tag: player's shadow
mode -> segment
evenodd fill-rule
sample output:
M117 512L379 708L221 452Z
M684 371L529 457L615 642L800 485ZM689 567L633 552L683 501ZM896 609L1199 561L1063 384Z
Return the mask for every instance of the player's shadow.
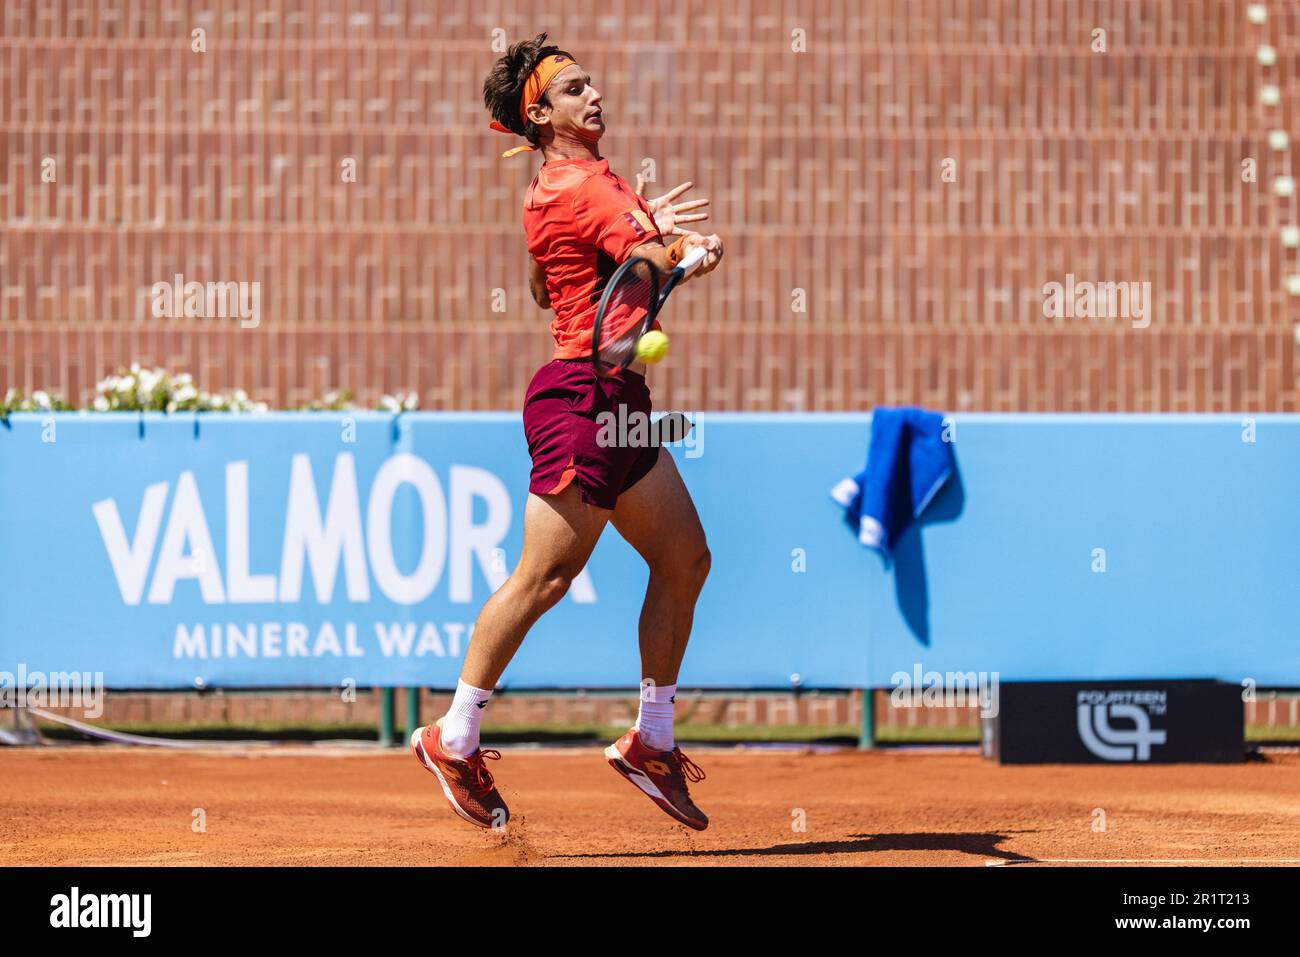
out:
M896 599L901 614L909 629L919 642L928 647L931 643L929 616L929 592L921 530L923 526L956 520L963 511L965 496L960 470L954 466L954 472L917 521L911 522L895 544L893 558Z
M617 859L626 858L649 859L682 858L742 858L746 857L818 855L852 853L872 853L886 851L955 851L977 857L1017 862L1036 862L1034 858L1003 849L998 846L1012 834L1035 833L1031 831L1014 831L1006 833L917 833L855 834L844 840L789 843L750 848L683 850L661 850L639 853L631 852L554 855L548 856L565 859Z

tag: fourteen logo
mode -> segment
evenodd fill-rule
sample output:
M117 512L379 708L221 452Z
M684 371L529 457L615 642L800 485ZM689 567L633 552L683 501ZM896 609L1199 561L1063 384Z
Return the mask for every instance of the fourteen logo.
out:
M1107 761L1150 761L1152 745L1165 745L1167 737L1166 730L1151 728L1152 715L1164 716L1167 711L1166 692L1151 690L1080 690L1077 695L1077 724L1080 738L1090 752ZM1132 723L1133 728L1114 728L1111 723L1112 719L1122 719Z

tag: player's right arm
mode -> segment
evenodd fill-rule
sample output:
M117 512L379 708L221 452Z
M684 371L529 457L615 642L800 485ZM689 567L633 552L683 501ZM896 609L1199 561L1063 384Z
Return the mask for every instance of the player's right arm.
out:
M699 246L705 248L706 252L705 258L698 268L681 280L682 284L697 276L706 274L715 269L723 254L723 242L716 234L705 236L695 233L687 233L671 246L665 246L658 239L643 244L633 249L629 255L646 259L655 265L662 273L670 272L680 260L693 248Z
M530 254L529 259L529 276L528 280L530 292L539 308L548 309L551 305L545 279L545 275L543 269Z
M573 201L574 222L579 235L602 251L616 263L624 262L634 255L645 258L664 274L671 271L690 249L703 245L707 252L705 259L689 278L713 271L722 255L722 240L716 235L705 236L687 231L671 245L666 245L663 236L643 206L645 201L616 185L610 178L597 175L586 180L576 192Z

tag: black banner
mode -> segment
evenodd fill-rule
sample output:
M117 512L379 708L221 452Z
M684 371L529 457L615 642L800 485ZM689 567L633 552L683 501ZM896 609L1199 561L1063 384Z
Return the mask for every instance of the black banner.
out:
M999 685L997 714L983 719L983 754L1003 764L1052 763L1227 763L1245 760L1244 717L1240 686L1205 680L1101 681L1073 682L1003 682Z
M518 940L535 946L541 939L636 941L642 933L666 940L709 929L731 938L762 934L767 943L788 938L808 944L850 932L866 944L884 939L957 947L974 932L991 940L1041 927L1058 940L1172 932L1195 933L1227 944L1257 930L1277 935L1293 927L1293 868L1056 868L1012 865L964 868L731 868L341 869L337 868L15 869L0 871L0 914L11 953L28 940L132 946L150 941L186 947L268 943L398 945L406 938L422 948L431 939L494 948Z

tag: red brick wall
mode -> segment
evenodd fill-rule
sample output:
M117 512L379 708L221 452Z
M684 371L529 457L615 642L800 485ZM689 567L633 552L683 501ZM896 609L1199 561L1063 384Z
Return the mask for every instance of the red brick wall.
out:
M334 388L352 388L364 402L401 388L418 391L423 408L516 409L532 369L549 354L546 318L528 299L519 205L537 158L498 159L509 139L488 131L478 89L493 59L493 29L511 41L545 28L588 67L607 100L606 156L629 180L647 157L658 167L651 195L690 177L713 202L712 228L730 243L725 267L672 305L673 356L653 374L658 403L685 409L856 409L908 401L951 410L1297 410L1296 305L1283 283L1300 268L1278 231L1296 220L1295 199L1273 195L1274 177L1291 174L1291 151L1268 148L1269 129L1300 131L1300 6L1272 0L1266 25L1249 24L1242 0L914 0L699 4L648 0L625 4L287 0L210 4L180 0L5 0L0 18L0 389L45 387L86 402L96 380L133 360L193 371L204 388L244 389L275 404L295 404ZM151 318L147 290L179 272L189 279L262 283L262 324ZM1151 325L1043 318L1041 286L1070 274L1095 281L1150 282L1155 304ZM1265 41L1277 49L1277 63L1262 67L1254 52ZM207 53L190 51L193 28L206 29ZM356 158L357 182L340 181L343 158ZM1090 50L1093 28L1106 29L1107 53ZM56 183L41 182L41 162L55 160ZM792 52L792 30L805 31L807 52ZM1256 161L1256 182L1242 182L1241 162ZM1260 101L1263 85L1279 87L1276 106ZM955 160L955 183L941 179L944 158ZM491 311L495 289L504 290L506 312ZM808 311L790 308L801 289Z

